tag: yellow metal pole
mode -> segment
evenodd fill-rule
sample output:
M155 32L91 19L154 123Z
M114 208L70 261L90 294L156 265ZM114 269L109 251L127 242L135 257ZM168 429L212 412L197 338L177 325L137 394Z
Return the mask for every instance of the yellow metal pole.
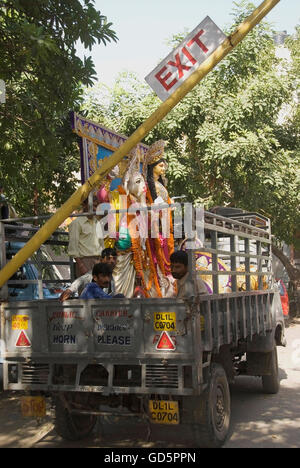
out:
M265 0L237 28L199 67L196 71L191 74L181 86L165 101L156 110L126 141L122 146L115 151L111 157L104 161L102 165L62 206L10 261L5 266L0 272L0 288L17 270L49 237L63 222L81 203L88 195L93 188L96 187L115 165L150 132L154 126L164 118L183 98L186 94L190 91L243 39L280 0Z

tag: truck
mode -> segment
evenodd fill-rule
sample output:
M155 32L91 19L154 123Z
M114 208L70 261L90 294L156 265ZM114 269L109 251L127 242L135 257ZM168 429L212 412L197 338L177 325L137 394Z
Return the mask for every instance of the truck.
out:
M3 345L4 373L4 390L19 391L23 396L25 413L39 417L45 409L45 399L50 397L54 408L54 423L57 434L67 440L82 440L93 431L99 418L103 420L108 415L143 418L150 429L157 425L181 426L192 431L195 447L221 447L229 436L231 412L230 387L240 375L261 377L263 391L268 394L277 393L280 385L278 369L277 346L285 346L284 323L279 293L274 286L271 245L272 236L269 219L255 213L233 213L229 215L204 211L204 242L189 251L190 276L201 275L212 288L207 294L193 295L185 299L169 298L120 298L104 300L75 298L62 303L57 300L14 301L1 303L1 338ZM209 259L205 267L199 259Z

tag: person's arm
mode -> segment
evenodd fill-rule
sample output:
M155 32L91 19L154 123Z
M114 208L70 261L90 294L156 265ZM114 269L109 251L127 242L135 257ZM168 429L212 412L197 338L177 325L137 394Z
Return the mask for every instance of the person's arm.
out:
M73 294L71 290L69 288L67 289L60 295L59 300L62 302L69 299L72 295Z
M83 289L86 285L92 281L92 271L89 271L89 272L81 276L73 281L69 288L73 294L78 292L78 290Z
M96 298L103 299L108 299L112 297L107 294L99 287L94 283L89 283L85 288L80 297L82 299L98 299Z
M69 287L69 288L64 291L61 295L59 299L62 302L70 298L73 294L77 293L80 289L83 290L86 285L92 281L92 273L91 271L76 279L75 280Z

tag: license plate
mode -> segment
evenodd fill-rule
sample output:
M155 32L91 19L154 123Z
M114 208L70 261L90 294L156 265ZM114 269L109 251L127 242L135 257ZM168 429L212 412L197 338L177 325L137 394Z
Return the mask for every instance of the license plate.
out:
M27 315L13 315L12 318L12 329L15 330L27 330L28 328L28 322L29 316Z
M154 330L159 331L175 331L176 329L176 313L174 312L161 312L157 313L154 313Z
M46 416L46 401L44 397L40 396L26 396L21 398L21 408L22 416L25 417L30 417L41 418Z
M149 400L149 411L151 422L159 424L179 424L179 410L177 401L153 400Z

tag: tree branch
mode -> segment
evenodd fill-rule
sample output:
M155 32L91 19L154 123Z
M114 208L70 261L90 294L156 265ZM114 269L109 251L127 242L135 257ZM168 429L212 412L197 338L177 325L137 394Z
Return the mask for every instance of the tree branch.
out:
M277 258L279 259L286 269L288 275L291 281L296 282L300 281L300 269L295 268L292 264L290 260L283 252L283 251L279 249L276 245L272 244L272 251Z

